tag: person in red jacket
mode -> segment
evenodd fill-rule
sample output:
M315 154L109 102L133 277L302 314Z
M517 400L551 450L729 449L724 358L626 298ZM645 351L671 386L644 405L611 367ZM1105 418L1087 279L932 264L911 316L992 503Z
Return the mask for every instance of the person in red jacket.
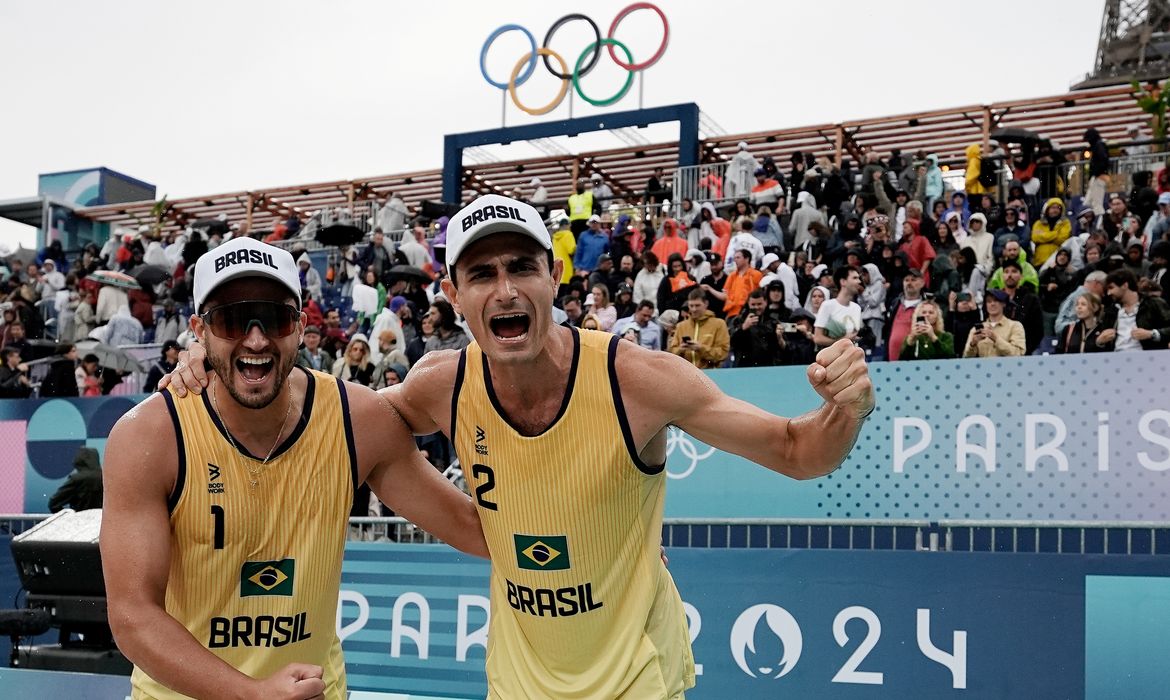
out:
M920 233L919 222L908 218L903 224L900 246L907 253L909 260L909 268L918 269L921 273L928 289L930 285L930 267L937 254L933 246Z
M689 247L687 239L679 235L677 221L669 218L663 221L663 236L655 241L651 249L660 260L669 260L672 253L684 258Z

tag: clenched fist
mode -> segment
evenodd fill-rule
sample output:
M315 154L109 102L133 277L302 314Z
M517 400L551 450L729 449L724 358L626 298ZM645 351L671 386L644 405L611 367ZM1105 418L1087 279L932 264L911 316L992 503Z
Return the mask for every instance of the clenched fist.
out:
M809 366L807 374L812 387L826 402L852 413L858 420L863 419L873 411L876 399L872 383L869 376L864 351L847 339L841 339L819 352L814 363Z

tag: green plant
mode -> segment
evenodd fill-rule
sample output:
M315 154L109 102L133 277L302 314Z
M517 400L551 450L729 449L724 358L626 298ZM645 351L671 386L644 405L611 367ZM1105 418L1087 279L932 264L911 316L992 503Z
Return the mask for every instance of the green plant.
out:
M161 234L163 225L163 221L173 206L167 200L167 195L164 194L162 198L154 203L151 209L152 220L150 224L152 229L151 233L154 238L158 238Z
M149 226L151 237L158 238L161 234L164 220L168 217L173 205L167 201L167 195L165 195L153 204L151 208L149 217L144 219L135 213L130 213L138 227L145 225Z
M1154 139L1158 141L1153 147L1157 151L1162 150L1167 133L1166 115L1170 104L1170 79L1160 86L1155 82L1151 81L1152 89L1142 88L1136 79L1131 81L1135 102L1142 111L1150 115L1151 127Z

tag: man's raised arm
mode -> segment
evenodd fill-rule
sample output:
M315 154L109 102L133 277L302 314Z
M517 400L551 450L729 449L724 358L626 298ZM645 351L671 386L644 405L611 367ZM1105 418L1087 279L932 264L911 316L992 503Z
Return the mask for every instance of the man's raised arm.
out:
M617 362L625 402L637 404L643 435L664 424L673 424L709 445L743 457L775 471L797 479L815 478L832 472L844 461L856 440L864 420L874 408L875 398L862 350L844 339L822 350L806 372L811 386L826 401L821 407L796 418L777 417L756 406L724 394L709 377L680 358L623 346ZM669 392L656 391L662 386L672 386Z

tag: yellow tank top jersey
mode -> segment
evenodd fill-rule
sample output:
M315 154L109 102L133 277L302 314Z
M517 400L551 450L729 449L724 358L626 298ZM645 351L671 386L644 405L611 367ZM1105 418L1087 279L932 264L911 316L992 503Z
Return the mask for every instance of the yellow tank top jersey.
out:
M344 384L327 374L295 369L309 374L304 408L295 428L267 463L232 446L205 393L180 399L169 392L163 393L174 422L179 454L179 473L171 500L171 562L165 608L202 644L226 662L253 678L264 678L294 661L323 666L327 700L345 700L345 671L335 625L342 561L356 473L356 461ZM135 668L132 675L132 696L135 700L183 698Z
M490 699L547 698L559 700L625 698L631 700L678 698L694 683L694 667L682 601L659 554L665 482L663 467L647 467L637 456L618 389L614 365L619 339L607 333L574 330L574 357L565 399L553 424L538 436L524 437L507 420L494 394L486 358L475 342L461 356L453 405L454 446L470 482L492 558L490 619L486 667Z

